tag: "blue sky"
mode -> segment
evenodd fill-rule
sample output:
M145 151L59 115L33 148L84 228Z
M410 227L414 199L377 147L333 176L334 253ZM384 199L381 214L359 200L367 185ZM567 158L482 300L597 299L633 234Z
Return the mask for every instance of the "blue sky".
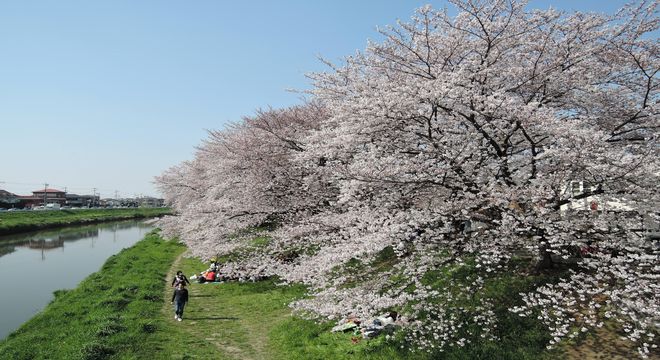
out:
M437 8L445 7L445 1L341 0L222 1L218 0L174 1L121 0L93 1L39 1L17 0L0 2L0 188L25 195L47 183L52 187L89 195L95 187L102 197L146 195L158 195L151 181L162 171L192 157L196 146L206 137L206 129L218 129L261 107L282 107L298 103L300 95L286 90L308 88L304 73L326 70L316 56L336 61L365 47L367 39L378 39L376 28L409 18L417 7L430 3ZM627 1L539 1L530 1L529 8L555 7L566 10L613 12Z

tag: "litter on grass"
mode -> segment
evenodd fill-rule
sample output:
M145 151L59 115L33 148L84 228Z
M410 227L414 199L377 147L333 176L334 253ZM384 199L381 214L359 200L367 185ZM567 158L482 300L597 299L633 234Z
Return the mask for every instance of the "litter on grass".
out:
M362 325L361 330L362 336L366 339L373 338L383 333L392 334L397 327L395 323L398 315L396 312L389 312L391 313L384 314Z
M396 312L389 312L364 323L360 322L358 319L352 318L343 320L331 329L331 332L345 332L352 331L356 334L361 334L364 339L374 338L382 333L392 334L398 326L396 322L398 315Z

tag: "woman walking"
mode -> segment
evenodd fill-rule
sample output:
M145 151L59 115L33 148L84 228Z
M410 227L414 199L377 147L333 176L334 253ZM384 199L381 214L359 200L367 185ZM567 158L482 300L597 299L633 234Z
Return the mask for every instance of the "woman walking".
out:
M185 305L188 301L188 292L184 285L185 284L181 282L177 284L177 285L172 297L171 303L174 304L175 310L175 319L182 322L182 317Z

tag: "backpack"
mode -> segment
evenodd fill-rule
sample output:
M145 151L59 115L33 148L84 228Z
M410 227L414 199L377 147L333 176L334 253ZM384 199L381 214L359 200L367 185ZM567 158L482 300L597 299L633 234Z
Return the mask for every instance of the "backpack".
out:
M172 286L176 287L179 285L177 284L184 283L185 286L185 278L182 276L176 275L174 281L174 285Z

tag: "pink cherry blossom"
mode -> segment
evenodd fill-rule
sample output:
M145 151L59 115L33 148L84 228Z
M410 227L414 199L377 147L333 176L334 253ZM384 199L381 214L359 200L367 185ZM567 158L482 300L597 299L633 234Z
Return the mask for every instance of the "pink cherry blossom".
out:
M603 321L616 321L643 356L648 356L660 319L658 247L643 232L658 221L660 162L658 138L660 47L654 33L658 28L658 1L642 1L613 15L565 13L554 10L526 10L526 3L512 0L453 0L460 13L454 17L424 6L410 20L381 30L384 41L369 43L365 52L347 57L342 65L331 65L328 72L312 74L311 102L291 108L262 110L225 130L211 131L193 159L166 171L156 181L177 214L162 221L163 234L180 237L198 257L208 258L217 254L235 254L220 272L246 279L277 275L282 281L308 284L311 297L297 301L291 305L306 316L334 319L356 316L365 319L387 309L416 304L404 317L410 336L422 348L466 345L472 341L461 332L469 322L482 331L471 335L494 340L497 323L490 299L482 299L477 310L457 308L453 305L481 289L487 278L512 270L507 261L515 257L534 257L537 271L545 271L567 261L576 263L560 281L517 295L523 305L509 309L521 316L535 316L546 324L552 336L549 347L577 334L603 326ZM472 266L475 274L467 284L452 283L453 292L438 291L421 283L422 276L435 268ZM351 263L367 266L385 249L393 249L396 262L376 275L351 272ZM255 246L254 236L267 236L268 241ZM256 227L266 224L273 228L265 233Z

